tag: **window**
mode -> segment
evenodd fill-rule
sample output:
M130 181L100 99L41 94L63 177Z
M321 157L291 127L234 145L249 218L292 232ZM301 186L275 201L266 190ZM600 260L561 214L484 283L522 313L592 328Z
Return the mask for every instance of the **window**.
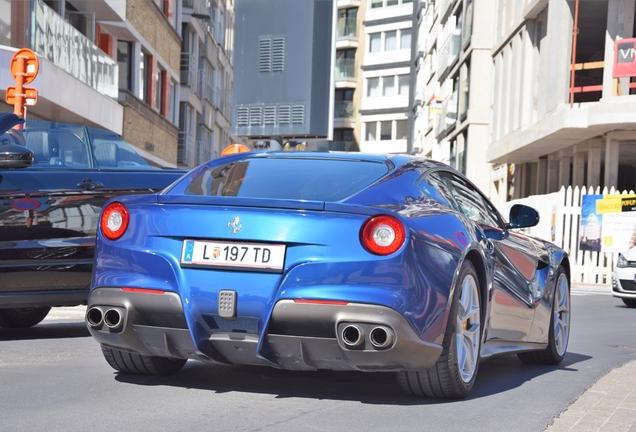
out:
M384 7L383 6L383 0L371 0L371 9L378 8Z
M222 163L213 161L203 166L170 191L170 194L185 195L255 197L277 199L301 199L325 201L338 201L365 188L387 173L387 167L384 163L300 157L294 160L289 159L261 158L257 157Z
M393 31L385 32L385 37L384 50L387 51L397 50L396 44L397 42L397 31Z
M448 187L438 175L437 173L433 172L418 182L416 186L430 198L448 207L454 207L451 203L453 202L452 195L449 190Z
M398 140L406 140L407 138L407 120L396 120L396 134L395 139Z
M175 80L171 80L170 85L170 97L168 119L174 124L178 124L177 111L178 98L177 91L178 86Z
M391 137L392 131L392 121L388 120L390 121L381 121L380 124L380 140L391 140L392 136Z
M398 95L408 95L409 91L409 75L404 74L406 75L398 75Z
M398 5L399 1L400 0L386 0L386 6L391 6Z
M395 81L394 76L390 76L386 77L383 77L382 82L383 82L382 95L383 96L394 96L395 94Z
M379 77L374 77L376 78L369 78L367 81L367 97L377 97L380 95L379 92Z
M365 140L368 141L376 141L376 133L377 135L376 126L376 122L366 122L365 125L365 131L366 129L365 136Z
M456 175L444 172L442 175L451 189L453 196L461 211L472 220L489 226L496 227L500 227L500 220L498 214L486 199L470 184L463 179Z
M152 71L151 70L151 57L146 51L142 49L140 53L139 74L139 85L138 98L148 103L150 99L150 95L149 91L151 86L150 80Z
M400 49L410 49L411 47L411 29L403 29L405 30L401 30L400 35L401 40L400 41Z
M132 90L131 74L132 58L132 42L119 40L117 43L117 58L119 74L119 89L128 91Z
M369 43L369 52L380 52L381 50L381 33L373 33L369 35L370 40Z

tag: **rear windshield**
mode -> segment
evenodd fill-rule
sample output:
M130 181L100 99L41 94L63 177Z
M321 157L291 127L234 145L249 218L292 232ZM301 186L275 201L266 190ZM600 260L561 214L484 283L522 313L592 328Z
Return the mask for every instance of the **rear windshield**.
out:
M328 201L338 201L359 191L379 179L388 172L388 167L384 163L367 161L335 159L305 158L267 158L263 157L230 162L222 165L206 166L194 172L183 181L190 183L184 188L177 187L168 194L202 195L209 196L235 196L239 197Z

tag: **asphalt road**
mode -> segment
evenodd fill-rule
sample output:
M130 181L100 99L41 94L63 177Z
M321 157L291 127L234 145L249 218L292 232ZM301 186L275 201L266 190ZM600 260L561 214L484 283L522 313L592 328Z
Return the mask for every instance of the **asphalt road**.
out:
M189 362L179 374L169 377L149 377L118 374L107 365L97 344L89 335L77 312L58 309L40 325L26 330L0 330L0 431L106 431L119 430L152 431L209 430L220 431L510 431L543 431L559 413L564 410L598 379L616 367L636 358L636 310L627 308L607 293L574 288L572 299L572 327L569 351L563 363L557 367L525 365L514 356L496 358L481 364L476 385L467 400L445 401L412 398L402 394L391 373L291 372L262 367L228 367Z

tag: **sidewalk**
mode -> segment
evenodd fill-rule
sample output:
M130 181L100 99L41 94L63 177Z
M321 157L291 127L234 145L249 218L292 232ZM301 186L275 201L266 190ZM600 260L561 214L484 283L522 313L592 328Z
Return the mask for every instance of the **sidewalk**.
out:
M592 431L609 432L636 432L636 361L631 361L623 366L613 370L599 380L565 411L544 431L549 432L561 432L565 431L584 432Z

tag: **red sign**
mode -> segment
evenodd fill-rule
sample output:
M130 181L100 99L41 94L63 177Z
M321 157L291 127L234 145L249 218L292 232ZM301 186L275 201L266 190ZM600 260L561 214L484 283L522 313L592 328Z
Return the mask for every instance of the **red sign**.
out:
M15 201L12 205L12 206L15 210L24 211L29 210L33 210L39 208L41 204L40 203L39 201L32 198L25 198Z
M636 45L636 38L630 39L619 39L615 41L614 54L613 77L615 78L636 76L636 53L635 49Z

